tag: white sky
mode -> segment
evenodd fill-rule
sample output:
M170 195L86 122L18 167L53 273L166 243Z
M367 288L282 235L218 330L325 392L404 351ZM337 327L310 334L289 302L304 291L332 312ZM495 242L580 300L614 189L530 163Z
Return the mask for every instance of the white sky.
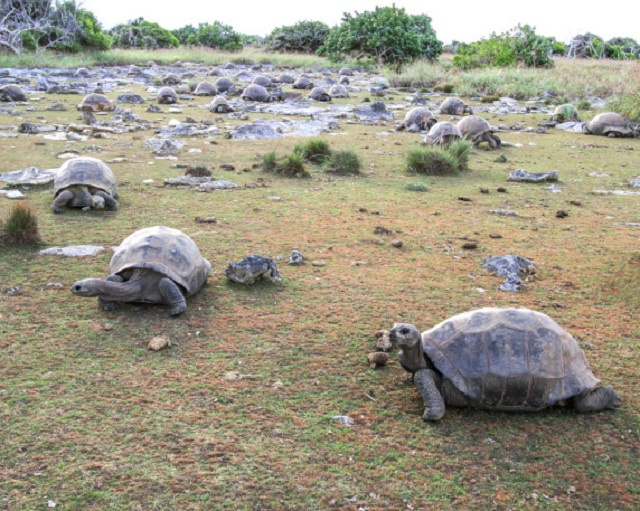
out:
M403 7L411 14L428 14L439 39L449 44L453 39L469 42L488 36L493 31L500 33L508 30L519 23L533 25L539 35L552 36L567 43L574 35L591 32L607 39L616 36L631 37L640 41L640 0L624 0L601 3L590 0L536 0L524 2L516 0L442 0L430 2L426 0L395 0L396 6ZM377 6L391 6L394 0L348 0L341 2L333 0L82 0L82 6L92 11L106 28L139 17L159 23L163 28L174 29L190 24L196 26L202 22L220 21L231 26L239 33L264 36L271 32L273 28L305 20L322 21L331 26L339 23L344 12L372 10Z

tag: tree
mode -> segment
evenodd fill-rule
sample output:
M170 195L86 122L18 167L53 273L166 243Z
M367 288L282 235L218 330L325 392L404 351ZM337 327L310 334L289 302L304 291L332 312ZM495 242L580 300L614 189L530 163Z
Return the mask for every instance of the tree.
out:
M74 41L65 43L58 42L54 46L55 49L63 51L79 52L85 50L94 50L101 51L110 49L112 44L112 40L108 35L103 32L101 24L92 12L82 8L78 8L74 1L68 0L58 7L58 12L55 16L59 15L60 11L68 9L75 13L76 19L79 29Z
M338 61L348 56L358 58L372 58L380 67L386 64L395 66L397 70L407 63L419 58L435 59L442 53L443 47L431 25L431 18L425 15L414 16L407 14L403 8L399 9L394 7L376 7L374 11L357 12L353 15L344 12L341 25L331 29L323 46L319 49L319 53L334 61Z
M315 53L323 44L329 32L329 27L324 23L317 21L302 21L292 25L275 28L267 37L267 48L272 51L284 52Z
M180 43L178 39L168 30L161 27L158 23L146 21L142 18L138 18L125 24L118 25L109 31L115 47L128 48L145 48L152 49L178 47Z
M202 46L230 51L234 51L242 49L241 36L235 32L233 28L216 20L213 24L205 23L200 23L195 34L191 34L187 39L187 44Z
M192 25L190 24L175 30L171 31L174 36L178 39L181 45L186 45L189 37L193 36L197 33L197 29Z
M78 8L74 1L61 2L48 0L1 0L0 5L0 47L5 49L15 54L20 54L25 48L38 51L58 45L73 44L82 30L77 18Z

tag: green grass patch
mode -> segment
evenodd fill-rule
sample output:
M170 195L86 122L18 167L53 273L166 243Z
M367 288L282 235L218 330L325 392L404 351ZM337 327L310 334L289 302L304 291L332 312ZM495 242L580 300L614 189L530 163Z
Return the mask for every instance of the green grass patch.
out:
M4 222L0 222L0 242L6 245L12 245L16 244L23 245L35 245L41 242L36 213L25 203L19 202L13 206L7 218Z
M362 164L360 158L356 152L351 150L346 150L342 151L337 151L332 154L326 166L325 171L339 175L359 175L361 170Z
M640 94L634 94L632 95L627 95L620 97L616 97L607 104L607 109L618 113L630 119L635 122L640 122Z
M331 156L332 152L328 142L319 138L313 138L294 146L294 153L299 155L307 162L318 165L327 162Z
M436 175L450 174L459 172L468 168L468 161L471 150L471 143L465 140L459 140L446 147L432 146L412 149L407 153L406 160L406 167L408 171L419 174Z

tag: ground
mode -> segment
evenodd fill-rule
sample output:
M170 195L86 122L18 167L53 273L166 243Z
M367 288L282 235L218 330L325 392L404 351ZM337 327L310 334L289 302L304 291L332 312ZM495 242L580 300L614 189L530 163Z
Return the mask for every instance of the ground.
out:
M277 178L253 167L268 150L286 155L300 139L233 141L221 137L187 139L178 162L207 165L216 177L243 184L265 177L270 187L210 193L163 188L162 179L180 174L169 160L157 160L143 145L150 131L73 143L48 141L34 135L0 139L1 170L59 167L58 153L71 148L109 163L118 180L120 210L51 214L52 188L26 190L29 204L38 214L40 232L46 246L92 244L113 247L136 229L161 224L181 229L193 238L214 267L205 287L189 301L187 312L175 319L161 306L125 305L110 313L99 310L96 299L73 297L68 289L76 279L107 276L111 250L84 259L38 255L36 250L5 247L0 252L0 507L7 510L48 509L171 509L315 510L319 509L512 510L632 510L640 508L639 391L640 227L624 224L640 222L637 196L593 196L595 189L623 189L638 173L640 140L612 139L549 130L549 134L507 132L502 139L522 146L472 153L469 171L451 176L423 177L406 172L405 154L420 143L421 135L394 131L392 123L375 127L342 122L338 131L323 136L335 150L354 149L363 161L363 177L334 177L311 166L312 179ZM402 320L426 329L454 314L484 306L528 307L548 314L578 339L597 377L619 390L625 404L617 411L582 416L563 408L528 415L451 409L438 424L423 424L421 398L393 354L386 369L369 370L365 355L375 348L375 332ZM522 294L498 292L501 281L480 267L484 257L514 253L534 260L539 270ZM225 265L253 253L278 258L284 285L263 284L247 288L225 281ZM78 96L42 96L36 111L19 117L0 115L0 125L26 121L69 122L76 120ZM544 185L506 182L508 169L559 170L561 193L550 193ZM173 118L216 119L206 110L184 107L182 114L148 114L144 105L131 107L140 117L166 122ZM535 125L548 117L540 114L504 115L485 115L491 123ZM173 346L157 353L145 349L150 338L168 336ZM292 249L299 249L309 262L297 268L285 265ZM70 106L68 113L43 111L55 99ZM500 217L488 212L498 208L517 210L521 217ZM196 224L195 216L217 216L218 224ZM12 202L0 198L0 219L8 215ZM427 193L406 191L406 184L425 183ZM351 427L331 418L338 414L355 419ZM378 225L394 231L391 236L373 234ZM335 104L360 103L365 93ZM476 250L461 249L470 239L479 242ZM401 102L406 93L384 99L388 103ZM82 149L93 143L104 149L98 153ZM197 98L186 103L205 105L211 98ZM390 244L397 237L405 242L400 250ZM22 289L16 296L5 293L13 285ZM232 164L237 171L219 170L221 164ZM557 210L565 210L570 216L556 219ZM493 161L504 153L507 163Z

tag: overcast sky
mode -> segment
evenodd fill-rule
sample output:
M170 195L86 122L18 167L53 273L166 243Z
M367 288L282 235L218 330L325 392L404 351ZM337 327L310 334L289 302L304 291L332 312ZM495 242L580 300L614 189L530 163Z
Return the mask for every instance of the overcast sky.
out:
M439 39L447 43L456 40L471 42L487 36L492 32L504 32L519 23L532 25L540 35L553 36L567 43L574 35L591 32L607 39L616 36L631 37L640 41L640 0L597 2L593 0L536 0L524 2L501 0L441 0L437 1L419 0L395 0L395 6L404 8L411 14L426 14L430 16ZM196 26L200 23L218 21L232 26L238 33L266 36L273 28L305 20L322 21L331 26L339 23L344 12L372 10L377 6L391 6L394 0L348 0L340 2L332 0L82 0L82 6L92 11L106 28L138 17L157 22L164 28L175 29L190 24Z

